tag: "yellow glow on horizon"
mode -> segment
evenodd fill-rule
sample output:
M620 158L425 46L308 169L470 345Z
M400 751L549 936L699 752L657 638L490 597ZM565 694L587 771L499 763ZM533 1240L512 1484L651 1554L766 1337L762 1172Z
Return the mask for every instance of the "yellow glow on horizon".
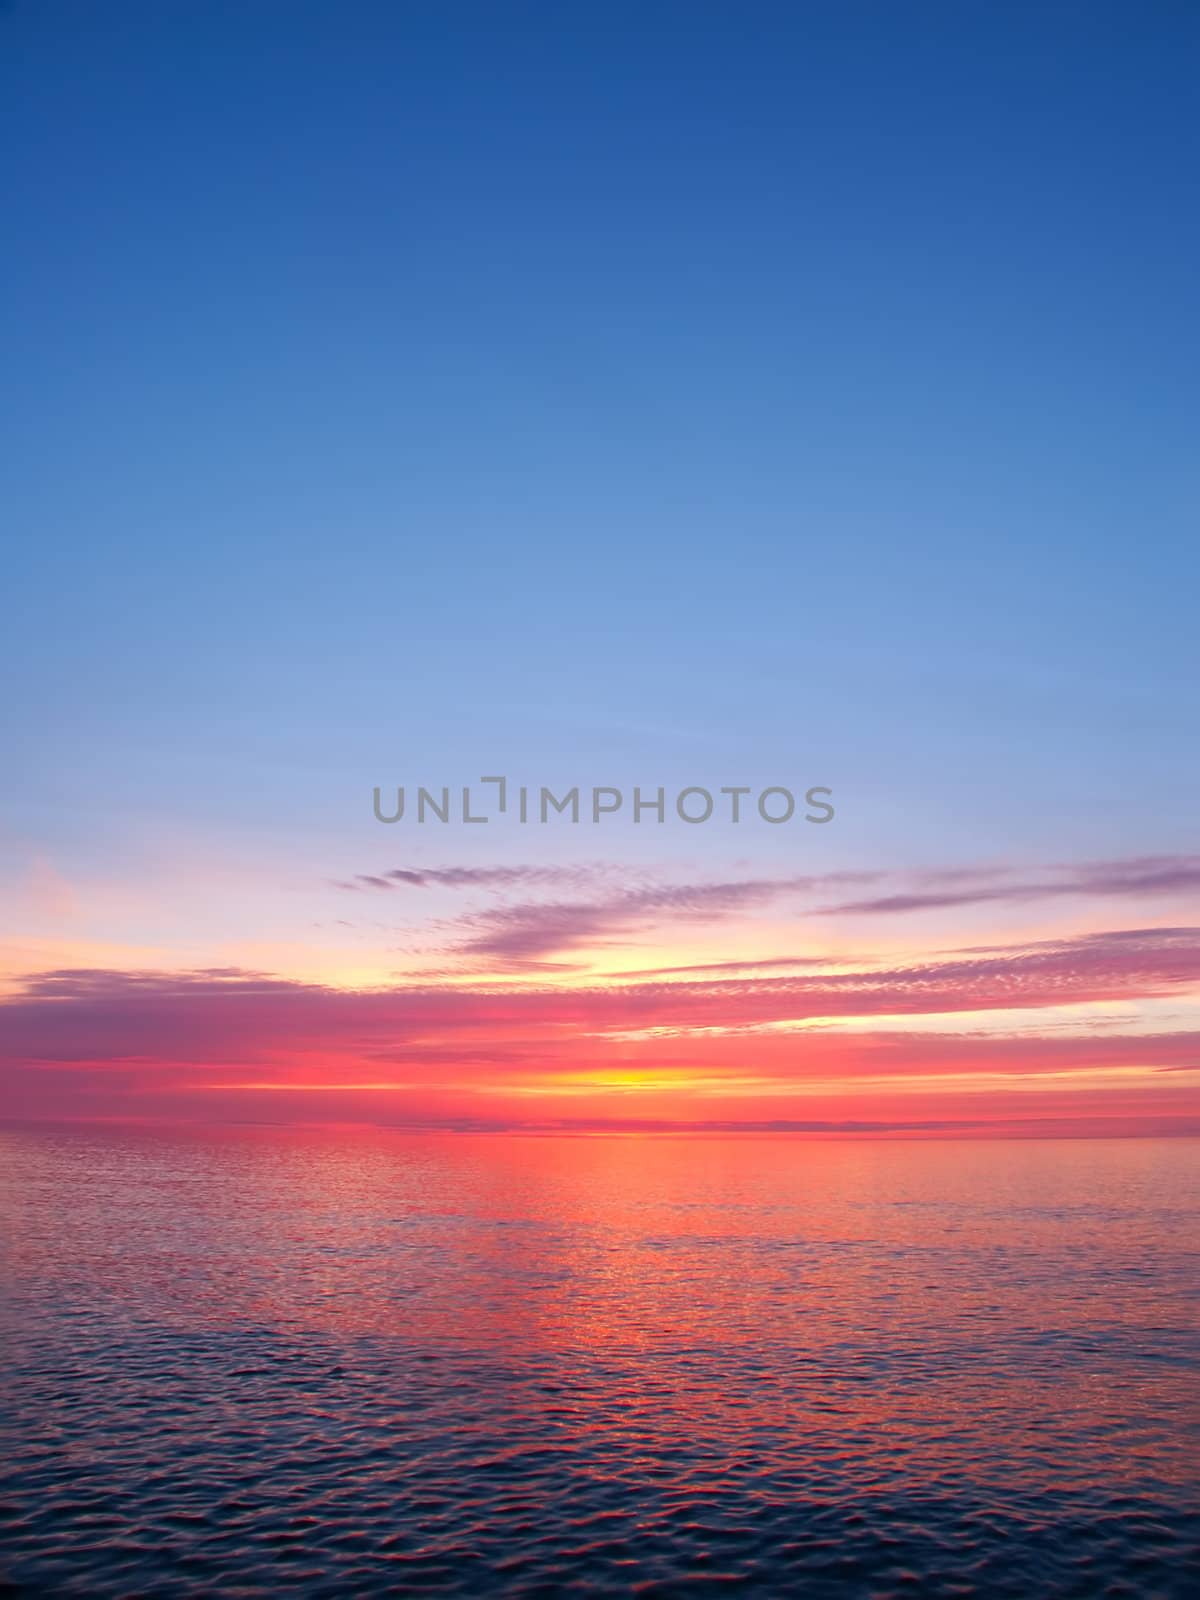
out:
M187 1088L204 1092L249 1092L294 1094L427 1093L432 1089L458 1095L544 1099L668 1094L696 1098L755 1095L768 1099L838 1096L857 1097L885 1092L1046 1092L1064 1088L1104 1090L1123 1086L1167 1090L1200 1087L1200 1069L1179 1071L1148 1063L1061 1068L1038 1072L971 1071L944 1073L905 1073L799 1079L682 1069L611 1070L566 1073L533 1081L442 1081L417 1080L315 1081L260 1080L192 1083Z

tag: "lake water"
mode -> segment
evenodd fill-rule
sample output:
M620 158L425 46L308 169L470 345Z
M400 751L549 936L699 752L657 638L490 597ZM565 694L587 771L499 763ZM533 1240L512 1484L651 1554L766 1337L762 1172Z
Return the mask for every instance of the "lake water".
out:
M13 1593L102 1595L330 1594L694 1595L717 1589L777 1596L1191 1596L1200 1592L1200 1335L1200 1144L1194 1141L841 1142L796 1138L560 1138L277 1130L7 1130L0 1136L5 1433L0 1470L0 1573Z

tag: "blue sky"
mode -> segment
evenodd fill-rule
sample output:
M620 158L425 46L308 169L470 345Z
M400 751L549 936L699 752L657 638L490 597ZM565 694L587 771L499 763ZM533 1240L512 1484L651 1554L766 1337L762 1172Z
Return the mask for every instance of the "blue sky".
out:
M371 784L458 781L499 769L549 783L821 782L836 789L837 825L803 834L620 836L627 858L733 852L822 868L1147 853L1190 848L1195 822L1196 356L1195 86L1200 19L1190 6L578 6L17 3L0 11L0 124L7 172L3 413L8 586L6 871L43 857L66 875L159 870L151 843L168 837L299 875L371 867L397 848L368 817ZM453 848L530 853L530 843L490 839ZM581 845L542 833L537 850L567 856Z

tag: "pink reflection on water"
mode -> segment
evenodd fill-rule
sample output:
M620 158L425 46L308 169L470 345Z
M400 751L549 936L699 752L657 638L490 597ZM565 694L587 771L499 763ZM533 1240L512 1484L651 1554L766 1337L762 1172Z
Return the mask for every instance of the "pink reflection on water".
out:
M311 1500L329 1564L382 1520L417 1529L428 1553L433 1515L451 1571L462 1538L507 1549L503 1507L515 1496L555 1511L567 1545L596 1519L620 1522L622 1550L670 1527L664 1573L729 1516L745 1571L792 1561L796 1517L816 1516L837 1551L869 1529L883 1551L912 1536L913 1516L992 1519L982 1545L1003 1566L1002 1527L1042 1528L1068 1502L1076 1524L1096 1516L1135 1564L1148 1506L1169 1545L1194 1479L1196 1141L866 1142L765 1138L438 1136L293 1128L156 1131L105 1128L4 1133L5 1332L16 1370L26 1376L31 1459L13 1494L64 1493L53 1535L71 1545L79 1482L96 1478L110 1498L149 1475L168 1525L183 1489L171 1461L201 1462L210 1483L238 1482L249 1458ZM280 1463L300 1437L320 1464L296 1481ZM283 1512L270 1488L253 1533L269 1542ZM760 1513L770 1516L774 1546L745 1532Z

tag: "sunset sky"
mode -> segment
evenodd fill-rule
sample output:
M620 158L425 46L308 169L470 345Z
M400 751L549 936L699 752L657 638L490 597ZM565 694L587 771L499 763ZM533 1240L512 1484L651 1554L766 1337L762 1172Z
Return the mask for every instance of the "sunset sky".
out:
M926 7L916 28L892 5L570 8L412 5L36 5L0 8L0 127L6 158L4 456L6 785L0 808L0 1108L5 1116L357 1121L465 1127L721 1127L896 1132L1200 1132L1200 899L1195 420L1198 416L1193 12L1164 3L1152 28L1124 6ZM549 788L830 787L837 815L826 825L633 820L379 824L371 789L476 785L484 773Z

